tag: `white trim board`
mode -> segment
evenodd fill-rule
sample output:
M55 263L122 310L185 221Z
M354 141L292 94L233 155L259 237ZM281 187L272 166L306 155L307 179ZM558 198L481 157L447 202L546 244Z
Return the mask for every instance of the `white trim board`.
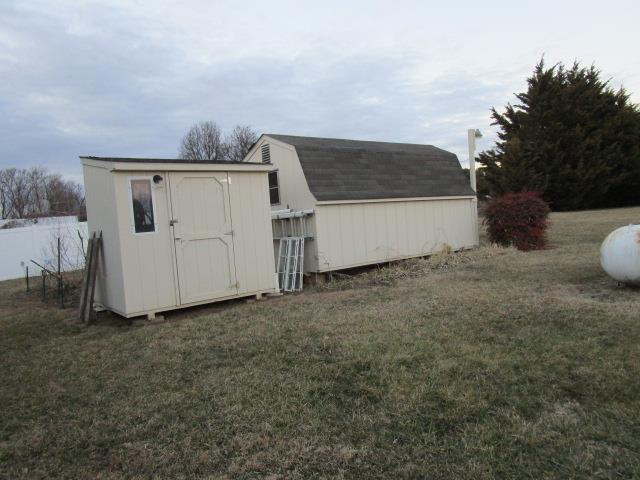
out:
M451 196L429 197L418 197L396 198L365 199L351 200L342 200L320 201L315 202L318 206L327 205L348 204L371 203L401 202L426 201L456 200L473 200L477 197L469 195L470 196Z

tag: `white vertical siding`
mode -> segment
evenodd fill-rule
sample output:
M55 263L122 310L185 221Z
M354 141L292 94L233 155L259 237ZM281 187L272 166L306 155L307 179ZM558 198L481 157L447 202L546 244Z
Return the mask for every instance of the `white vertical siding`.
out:
M235 258L236 274L239 285L239 294L276 289L275 276L275 264L272 247L272 231L267 178L267 174L263 172L239 173L230 171L229 176L231 182L230 187L231 209Z
M303 210L315 208L316 201L309 188L297 155L295 148L265 135L254 147L245 159L245 161L258 163L262 161L261 152L262 145L269 144L270 148L270 156L273 169L278 171L280 203L271 207L272 211L288 208L295 210ZM314 238L305 240L305 255L304 266L305 272L318 271L318 258L315 237L315 217L312 216L308 221L308 226ZM273 243L273 251L274 265L277 260L279 243L276 239ZM271 204L268 197L265 204Z
M318 271L326 271L430 254L449 246L456 250L478 245L476 205L474 199L458 199L414 199L403 201L389 201L316 205L316 215Z
M288 208L296 210L302 210L314 208L315 204L315 199L310 191L296 152L295 148L282 142L270 138L265 136L254 146L253 150L244 161L261 163L261 147L265 144L269 144L271 161L274 170L278 170L279 182L280 204L272 206L272 209L277 210Z
M103 250L96 294L96 300L107 308L127 317L177 308L181 305L179 294L179 278L176 267L175 242L173 228L168 224L173 217L171 191L171 172L195 171L200 172L224 172L225 180L229 179L230 216L232 222L236 279L239 284L237 293L231 288L229 296L203 299L200 303L238 296L273 291L276 287L267 175L268 170L261 167L243 170L231 165L221 170L204 165L187 165L183 171L180 165L144 163L128 165L121 170L113 170L114 162L105 162L104 167L91 160L83 160L89 231L103 231ZM154 233L134 234L129 179L143 177L152 178L155 173L161 175L164 180L161 184L153 184L156 229ZM195 202L202 204L200 210L183 213L196 215L196 224L204 224L211 207L207 208L204 202ZM203 269L202 275L216 275L216 270ZM206 259L207 251L197 253Z
M124 313L128 315L140 312L155 311L173 307L178 303L174 278L173 236L170 230L169 221L171 217L169 199L169 176L167 172L159 171L155 172L114 172L112 181L115 187L115 207L118 212L118 228L121 246L121 256L126 307ZM129 195L129 178L152 177L156 173L161 175L164 180L161 185L153 185L156 232L147 234L133 234L133 220L131 202Z
M103 239L102 245L103 253L100 259L95 296L95 301L109 307L118 312L126 311L124 284L124 274L122 266L120 236L113 178L108 169L83 165L84 182L87 214L87 221L89 233L102 231Z

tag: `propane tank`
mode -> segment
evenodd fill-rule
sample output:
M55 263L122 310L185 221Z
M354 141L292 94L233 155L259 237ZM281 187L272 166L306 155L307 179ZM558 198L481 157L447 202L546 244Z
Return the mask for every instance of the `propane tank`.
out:
M631 285L640 286L640 225L631 225L618 228L609 234L601 245L601 264L606 273L619 282Z

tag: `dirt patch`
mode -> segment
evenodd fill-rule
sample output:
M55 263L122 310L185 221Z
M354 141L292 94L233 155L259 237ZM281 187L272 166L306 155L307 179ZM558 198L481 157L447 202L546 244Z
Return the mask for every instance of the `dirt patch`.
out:
M614 281L602 281L597 283L584 284L580 285L569 286L564 289L567 295L581 299L607 303L623 302L627 300L636 300L640 289L635 288L620 284Z

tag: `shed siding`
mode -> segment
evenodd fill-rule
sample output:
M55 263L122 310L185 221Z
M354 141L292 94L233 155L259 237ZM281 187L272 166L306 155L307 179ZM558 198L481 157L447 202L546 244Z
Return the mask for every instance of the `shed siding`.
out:
M261 145L270 144L270 155L274 170L278 170L280 202L278 205L272 205L270 210L279 210L289 208L293 210L303 210L315 208L316 201L309 188L297 155L295 148L265 135L255 146L244 161L251 162L261 162ZM305 244L305 261L304 266L305 272L317 271L317 253L315 240L307 240ZM313 215L308 221L308 226L311 233L315 237L315 219ZM279 247L279 241L273 241L273 258L276 263ZM268 197L265 204L271 204Z
M97 279L96 302L115 312L128 317L254 294L273 292L277 286L272 248L272 237L267 176L270 165L207 165L159 162L120 162L114 159L83 158L89 231L102 231L104 249ZM174 172L222 172L225 181L229 182L230 216L233 238L234 274L239 286L229 288L229 295L215 296L191 303L180 298L179 279L176 264L175 226L169 226L176 213L172 207L172 179L177 178ZM152 178L156 174L163 176L163 181L156 183L152 182L155 228L154 232L135 234L134 229L133 210L129 189L131 178ZM216 275L216 268L209 268L211 275Z
M173 240L169 228L169 175L163 171L151 172L113 172L113 182L115 186L116 206L119 213L118 220L118 228L120 235L126 305L126 315L169 308L177 304L174 270L175 260L172 246ZM165 178L162 186L153 186L156 232L148 234L133 234L133 217L129 194L129 178L134 177L150 177L157 173Z
M348 203L316 206L316 240L318 271L327 271L431 254L441 250L448 245L455 250L477 246L478 242L476 201L472 199L457 199L435 200L424 200Z
M112 306L115 311L125 312L125 296L121 258L121 249L119 239L117 212L115 206L115 190L109 170L102 168L84 165L83 169L89 234L102 232L103 237L102 250L99 266L99 280L95 293L95 301L100 304Z
M253 152L244 160L250 162L261 162L261 147L265 144L269 144L273 169L278 171L279 182L280 204L271 206L271 210L279 210L289 208L296 210L302 210L314 208L316 201L310 191L296 152L295 148L273 139L269 137L264 137L254 147Z
M243 294L262 291L276 288L275 275L275 263L271 247L272 229L270 215L268 185L265 173L241 173L229 172L230 183L231 213L232 221L236 275L239 286L239 294Z

